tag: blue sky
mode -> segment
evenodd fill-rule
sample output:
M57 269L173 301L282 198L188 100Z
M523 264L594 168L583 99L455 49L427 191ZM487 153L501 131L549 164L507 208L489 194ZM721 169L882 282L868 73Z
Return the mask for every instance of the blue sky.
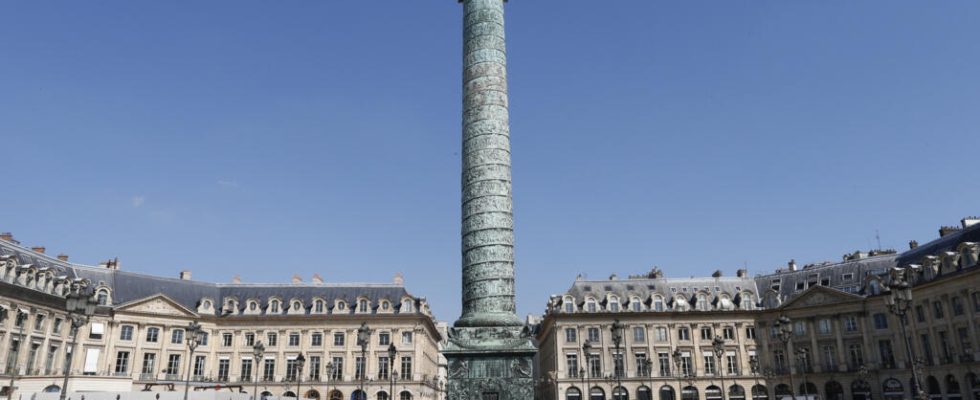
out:
M13 232L25 245L41 245L89 265L118 255L123 269L172 276L189 268L197 279L226 282L239 273L245 282L287 282L295 272L308 280L314 272L333 282L386 282L401 271L411 292L428 297L439 319L454 320L459 314L459 191L461 6L451 0L368 2L171 1L9 2L0 5L0 130L5 188L0 204L0 230ZM965 1L702 2L509 1L508 18L519 312L541 312L550 294L565 291L579 273L595 278L644 272L659 264L669 276L706 275L719 268L729 275L746 264L752 273L767 272L793 258L802 263L839 259L846 252L874 247L876 230L884 247L905 248L907 240L931 241L938 227L980 212L980 189L972 166L980 141L980 2Z

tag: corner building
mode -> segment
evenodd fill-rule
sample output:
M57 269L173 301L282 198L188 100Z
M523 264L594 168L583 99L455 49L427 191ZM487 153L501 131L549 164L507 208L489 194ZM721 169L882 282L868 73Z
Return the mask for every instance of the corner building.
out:
M658 268L645 275L601 280L577 279L566 293L552 296L536 333L539 344L539 366L544 374L536 389L540 399L589 400L704 399L782 399L792 395L828 400L909 399L917 392L911 369L915 367L923 390L929 399L980 399L980 351L980 267L977 262L980 239L980 218L963 218L960 227L941 227L941 237L921 246L912 241L908 251L879 250L846 254L841 261L798 266L793 262L774 272L751 277L742 269L732 278L717 272L709 278L666 279ZM912 298L904 326L914 357L908 356L900 318L888 308L892 270L909 267ZM616 349L610 328L617 320L624 326L621 345ZM789 325L777 328L776 321L785 316Z
M67 391L181 391L189 364L191 387L251 393L256 389L263 396L295 396L299 380L303 398L341 400L356 398L362 383L368 399L443 399L438 344L442 339L425 299L409 294L398 275L392 284L332 284L315 277L311 284L295 278L293 284L218 284L190 280L190 273L185 271L179 280L121 271L117 260L95 267L69 263L66 256L50 257L40 247L27 250L6 233L0 239L0 323L1 397L8 397L11 375L15 375L16 398L28 399L34 393L61 390L66 352L74 352ZM79 329L76 349L71 349L70 324L65 312L67 287L75 280L89 281L99 304L90 322ZM190 355L184 330L192 320L199 322L205 335L200 346ZM372 331L363 362L356 332L363 322ZM266 347L262 359L254 359L253 346L259 341ZM306 358L300 381L296 360L299 353ZM398 349L393 369L388 354L390 343ZM395 393L389 395L392 376Z

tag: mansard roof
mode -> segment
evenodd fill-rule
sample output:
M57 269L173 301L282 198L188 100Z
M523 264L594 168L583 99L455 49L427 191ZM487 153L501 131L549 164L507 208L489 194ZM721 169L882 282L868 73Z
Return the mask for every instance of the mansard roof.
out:
M700 293L706 294L708 304L716 304L722 295L727 295L733 301L738 300L741 293L750 292L753 296L753 302L758 300L758 292L755 281L748 277L708 277L674 278L652 277L632 277L628 279L592 280L580 279L574 282L571 288L567 291L561 297L572 296L577 304L581 305L590 297L604 304L610 295L615 295L622 304L626 304L635 297L645 304L650 304L651 300L658 295L668 302L677 297L682 297L693 304L693 299ZM559 297L558 301L564 301Z
M161 294L189 310L197 310L200 302L206 298L214 302L212 310L215 316L221 316L223 305L227 298L237 297L239 310L244 310L246 299L257 299L264 308L270 298L278 298L283 300L300 299L308 311L316 297L327 301L326 309L330 309L338 299L352 304L359 298L367 298L375 308L383 300L391 301L393 310L400 311L402 298L411 298L414 302L411 313L419 313L425 311L420 305L421 299L413 296L400 284L374 283L350 284L309 283L291 284L244 284L240 283L224 284L162 277L110 268L86 266L67 262L22 247L14 243L0 240L0 256L9 256L16 260L18 266L32 265L37 268L48 268L57 280L68 281L79 279L88 279L93 287L104 286L112 290L112 304L125 304ZM353 312L355 308L351 307L343 313ZM60 294L49 290L47 293Z
M860 294L864 291L865 278L870 275L880 275L885 273L891 268L897 265L895 253L849 260L835 263L825 263L808 265L796 270L782 269L770 274L760 275L755 278L759 288L766 292L773 287L774 282L778 281L779 288L778 293L782 299L788 299L801 293L812 286L827 286L847 293Z
M897 262L899 265L916 264L920 263L922 258L927 255L935 255L941 252L948 251L957 251L957 247L964 242L980 242L980 223L956 230L930 242L920 245L903 253L898 257Z

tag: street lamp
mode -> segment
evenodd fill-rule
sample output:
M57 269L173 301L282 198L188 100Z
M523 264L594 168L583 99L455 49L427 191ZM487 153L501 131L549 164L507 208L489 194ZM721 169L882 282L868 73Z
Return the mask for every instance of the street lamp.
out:
M907 313L912 303L912 296L911 283L906 275L910 271L915 271L917 266L911 265L905 268L893 268L891 271L891 281L886 287L890 292L884 299L889 311L900 319L900 323L903 339L906 349L908 361L916 388L915 395L917 399L928 399L928 396L922 388L917 369L915 366L915 356L906 330L907 320Z
M327 377L327 400L331 400L332 394L330 387L330 382L333 377L334 372L336 368L332 361L327 363L326 367Z
M77 341L80 328L86 324L95 311L98 301L86 291L88 284L85 280L80 280L72 283L70 291L66 296L66 308L67 316L71 323L71 329L74 333L72 341L72 351L67 354L65 365L65 374L59 400L65 400L67 393L68 378L71 370L72 360L74 355L77 351ZM12 399L12 395L8 398Z
M261 365L261 361L264 355L265 347L261 341L257 341L253 346L253 355L255 359L255 380L254 385L253 400L258 400L258 384L260 377Z
M362 322L361 326L357 331L357 343L361 349L361 353L360 377L360 396L354 400L366 400L366 394L364 391L364 382L367 368L366 349L369 343L371 331L366 322Z
M592 367L589 359L589 355L592 349L592 345L589 341L585 341L582 346L584 360L587 371L585 371L586 385L586 398L591 400L591 384L590 380L592 372Z
M394 388L395 376L394 372L395 358L397 355L397 349L393 342L388 347L389 362L388 375L389 375L390 387L388 395L388 400L392 400L394 397Z
M726 387L724 381L724 373L722 361L723 360L724 344L724 340L718 336L714 336L712 343L714 354L717 360L717 371L720 379L721 385L721 392L722 400L725 400Z
M20 350L24 345L24 325L26 325L27 314L18 307L16 307L15 324L20 320L19 334L20 338L19 345L14 353L13 359L15 362L10 367L14 369L10 372L10 382L7 399L13 399L13 395L15 390L15 380L19 370L16 360L19 359ZM7 315L6 309L0 309L1 314L0 317L0 321L4 320Z
M778 338L783 342L786 352L786 357L793 357L789 352L789 345L791 341L793 333L792 324L792 320L784 315L781 315L774 324L777 331ZM790 393L795 399L795 385L792 368L789 368L790 384Z
M191 370L193 366L193 354L196 348L200 343L200 338L201 328L200 324L195 321L191 321L185 329L185 339L189 349L188 362L188 367L186 372L185 370L185 383L184 400L188 400L189 383Z
M623 333L624 327L617 318L613 323L610 328L615 349L615 353L613 358L614 362L614 375L616 379L616 386L613 390L613 400L621 400L623 399L621 383L624 365L624 360L620 349L623 341Z
M807 381L806 376L806 372L809 364L808 353L809 349L800 347L800 348L795 350L798 364L800 368L802 375L802 393L805 399L807 398L808 394Z
M304 355L300 352L295 360L295 370L296 368L295 374L297 381L297 394L296 392L297 399L301 398L301 389L300 391L301 386L302 374L306 360Z

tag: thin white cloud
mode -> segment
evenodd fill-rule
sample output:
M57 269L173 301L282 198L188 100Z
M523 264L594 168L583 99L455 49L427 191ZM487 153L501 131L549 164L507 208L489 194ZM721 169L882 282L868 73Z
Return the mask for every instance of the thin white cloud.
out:
M131 200L131 203L134 208L138 208L142 206L143 205L145 201L145 197L143 196L133 196Z
M239 185L236 181L226 180L218 180L217 183L220 187L227 188L235 188L239 187Z

